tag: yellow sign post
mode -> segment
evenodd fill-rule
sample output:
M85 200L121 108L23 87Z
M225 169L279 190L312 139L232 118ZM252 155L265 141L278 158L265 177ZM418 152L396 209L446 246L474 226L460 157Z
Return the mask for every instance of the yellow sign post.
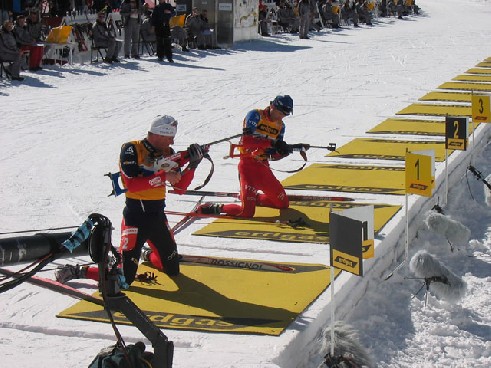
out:
M396 270L397 270L406 263L409 253L409 237L408 233L409 229L408 208L408 194L417 194L422 196L431 197L433 188L434 176L434 151L427 151L423 154L412 153L407 150L405 160L405 187L406 191L405 200L405 216L406 220L405 239L405 259L384 279L386 280L392 276Z

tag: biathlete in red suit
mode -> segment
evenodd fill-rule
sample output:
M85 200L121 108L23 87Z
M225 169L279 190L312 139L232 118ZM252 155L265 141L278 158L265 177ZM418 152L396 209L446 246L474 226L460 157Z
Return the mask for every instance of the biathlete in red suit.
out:
M120 251L123 259L123 273L128 284L132 283L135 279L143 245L146 241L151 249L149 260L156 268L163 271L171 277L179 274L179 262L176 244L165 214L166 182L169 182L178 193L185 191L193 179L195 170L205 154L205 148L197 144L190 145L186 151L175 153L171 146L174 142L174 137L177 131L177 122L173 117L165 115L159 117L153 122L146 138L139 141L134 141L123 144L120 156L120 171L123 184L126 189L126 205L123 211ZM98 279L98 272L97 267L82 267L70 265L65 265L55 272L57 280L63 283L75 278L83 278ZM184 171L180 170L189 162Z
M256 205L281 209L289 208L289 200L283 187L279 181L273 174L268 161L281 159L293 152L293 148L284 141L285 127L283 118L293 113L293 99L288 95L279 95L264 109L256 109L248 112L243 123L243 133L240 143L240 161L238 167L240 182L240 196L241 204L204 204L201 208L201 212L207 214L225 214L238 217L249 218L254 217ZM308 149L307 144L303 149Z

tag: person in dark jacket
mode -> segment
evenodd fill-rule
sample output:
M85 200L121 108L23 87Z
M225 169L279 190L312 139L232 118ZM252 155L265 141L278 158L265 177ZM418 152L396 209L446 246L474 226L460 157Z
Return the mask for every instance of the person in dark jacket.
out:
M121 46L121 41L116 39L114 27L111 22L111 27L106 23L105 16L106 16L104 12L99 12L95 23L93 24L91 32L95 46L107 48L106 56L104 59L105 62L110 63L115 62L119 62L118 56Z
M21 51L29 51L29 70L34 71L40 70L43 56L44 52L44 46L41 44L37 44L36 40L30 34L26 24L26 20L25 16L21 15L17 17L17 23L14 29L14 35L16 39L18 45Z
M12 80L21 81L25 79L19 75L20 71L21 57L21 52L17 46L17 42L15 38L13 30L14 26L13 22L9 20L4 21L2 29L0 31L0 60L6 62L11 62L10 66L6 67L6 73L10 76Z
M26 22L27 24L27 29L32 38L37 42L41 42L44 41L43 36L42 29L42 25L40 21L39 20L39 16L37 11L32 10L29 14Z
M163 61L164 57L170 62L173 63L173 59L171 41L171 32L169 22L172 17L176 14L174 7L165 0L159 0L159 5L156 6L152 14L152 25L155 30L157 50L157 56L159 61Z

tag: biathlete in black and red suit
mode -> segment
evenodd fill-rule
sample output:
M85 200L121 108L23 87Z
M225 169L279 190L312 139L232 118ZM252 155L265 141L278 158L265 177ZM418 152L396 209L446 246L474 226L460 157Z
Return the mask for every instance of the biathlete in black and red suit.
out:
M154 120L145 139L126 143L122 146L119 165L122 181L125 188L126 204L124 209L121 230L121 241L119 250L123 259L123 273L127 284L131 284L135 279L143 246L146 241L150 247L149 260L157 269L161 270L170 276L178 275L180 271L177 246L167 220L165 212L166 182L170 182L177 194L185 191L193 179L195 170L206 152L207 148L196 144L190 145L186 151L175 153L171 146L174 142L174 137L177 132L177 122L172 116L164 115ZM98 280L98 271L97 267L65 265L59 268L55 273L57 280L64 283L75 278L87 278ZM187 164L186 168L181 170Z

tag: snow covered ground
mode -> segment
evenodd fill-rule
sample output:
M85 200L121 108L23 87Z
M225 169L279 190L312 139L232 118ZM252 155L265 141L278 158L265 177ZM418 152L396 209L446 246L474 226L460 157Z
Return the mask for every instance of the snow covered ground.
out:
M357 137L367 137L366 131L491 55L489 44L491 4L483 0L420 0L421 15L399 20L395 18L379 18L373 27L349 28L336 32L312 33L310 41L290 35L280 35L251 42L238 43L233 49L176 53L175 64L159 64L152 56L111 66L101 64L46 67L38 73L26 73L24 83L0 82L0 101L2 108L0 144L4 153L1 159L1 233L79 225L91 213L98 211L119 225L124 199L109 197L110 188L105 173L116 170L121 143L144 136L152 119L159 114L173 114L179 121L176 149L183 149L193 142L203 143L240 133L243 116L250 108L265 107L276 94L290 94L295 102L294 115L286 119L286 141L323 145L334 141L340 146ZM412 298L421 286L420 280L407 280L411 276L406 267L385 282L384 278L396 265L404 249L404 210L400 211L382 230L376 240L376 259L365 263L366 277L359 278L343 273L336 285L336 313L359 332L362 344L371 352L377 367L491 367L491 266L491 210L484 202L483 184L465 171L470 162L486 176L491 172L488 126L477 129L473 151L450 156L451 190L445 212L471 229L471 240L451 252L445 239L423 228L424 211L443 198L444 164L437 164L437 195L432 199L410 196L410 255L425 248L467 282L468 292L462 302L452 305L430 296L425 308L423 292ZM100 349L115 342L111 326L104 324L55 318L56 313L73 304L75 300L26 283L0 296L0 354L3 366L32 367L86 367ZM318 335L329 322L330 290L322 294L280 337L218 334L168 330L164 332L176 345L174 367L316 367L322 360ZM328 264L328 248L318 244L290 244L262 241L197 237L190 234L209 221L201 219L176 236L182 253L189 254ZM217 168L206 190L238 190L236 161L224 159L229 145L219 144L211 152ZM169 195L168 208L185 211L193 207L193 198ZM404 204L404 196L353 195L370 202ZM142 339L136 328L121 326L122 335L129 344ZM324 157L325 150L309 150L309 162L337 162ZM292 158L273 164L278 170L300 167L300 159ZM95 290L95 284L72 283L84 290ZM118 225L112 235L116 244L119 238ZM196 178L197 183L206 176L205 169ZM70 259L73 263L86 261L86 257ZM171 225L180 219L169 215ZM52 277L52 268L42 276ZM280 180L289 175L278 173Z

